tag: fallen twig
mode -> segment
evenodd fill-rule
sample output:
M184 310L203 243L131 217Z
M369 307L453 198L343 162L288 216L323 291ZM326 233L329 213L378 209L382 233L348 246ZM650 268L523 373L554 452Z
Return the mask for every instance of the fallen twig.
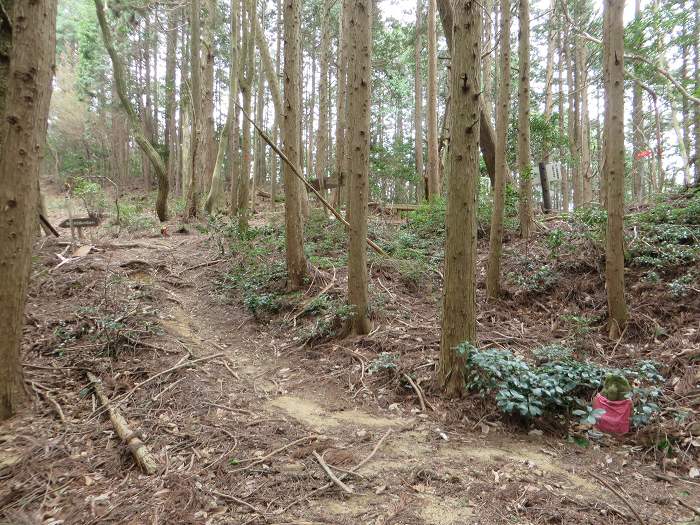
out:
M189 361L180 362L172 367L157 373L143 381L137 384L130 390L121 396L118 397L114 402L119 404L123 402L131 396L138 389L160 377L181 368L192 366L192 365L220 357L225 354L217 353L197 359Z
M633 506L625 497L610 484L605 480L589 470L589 474L596 479L607 488L615 495L629 508L636 518L641 525L645 525L645 523Z
M109 414L110 419L119 437L126 443L137 463L144 473L151 475L155 473L157 469L157 463L141 439L130 429L126 420L121 414L117 408L111 404L102 387L101 380L90 372L87 372L87 376L90 381L95 393L101 404L105 407Z
M693 512L696 516L700 516L700 509L693 507L689 505L677 497L676 501L679 505Z
M264 462L270 458L283 451L289 448L302 442L317 438L317 435L311 435L298 439L273 451L266 455L260 458L254 460L248 465L239 469L234 470L233 472L238 472L247 470L255 466ZM244 461L250 461L248 460L241 460Z
M246 501L235 496L219 492L215 490L211 490L212 493L225 499L233 501L250 509L264 518L265 513L253 505L247 502Z
M333 483L345 492L349 494L354 494L353 490L349 487L340 479L334 474L324 460L322 456L315 451L312 452L317 461Z
M287 511L294 506L310 497L323 491L335 485L331 482L330 482L291 502L290 504L283 508L275 510L273 514L279 515ZM359 463L350 469L351 473L355 473L369 461L371 460L386 439L392 434L393 430L389 429L377 443L368 456L367 456ZM342 481L350 474L344 474L338 477Z
M198 264L186 268L179 272L176 276L177 277L181 276L185 272L201 268L206 267L212 266L226 261L228 259L216 259L216 260Z
M422 413L427 411L426 403L422 391L418 386L408 374L403 374L405 379L409 382L410 386L412 387L418 398L421 408Z

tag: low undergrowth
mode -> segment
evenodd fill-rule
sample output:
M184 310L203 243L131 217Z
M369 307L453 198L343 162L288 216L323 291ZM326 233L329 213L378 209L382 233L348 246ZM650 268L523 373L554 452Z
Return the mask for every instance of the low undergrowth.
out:
M664 380L657 368L657 364L649 361L640 361L635 368L615 369L590 362L573 359L571 351L563 347L544 347L535 352L539 359L539 364L530 363L508 350L491 349L479 350L468 344L461 344L459 351L467 354L468 372L467 386L470 390L494 401L499 411L505 416L513 417L520 421L530 423L539 418L553 420L563 424L574 419L583 424L593 424L597 415L590 407L590 402L594 394L602 388L605 378L611 375L622 375L632 382L633 386L630 396L634 403L633 426L640 427L650 422L660 410L658 402Z

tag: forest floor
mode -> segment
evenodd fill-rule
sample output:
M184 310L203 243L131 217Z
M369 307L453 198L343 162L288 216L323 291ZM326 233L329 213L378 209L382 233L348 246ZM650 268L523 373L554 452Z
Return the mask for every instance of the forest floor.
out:
M171 222L167 238L150 229L113 238L108 228L93 230L83 244L93 248L65 262L75 249L48 237L38 242L27 309L24 362L28 401L25 411L0 427L0 523L23 524L161 523L304 524L409 524L444 525L505 523L650 524L691 523L694 507L700 507L700 480L694 470L698 458L697 390L670 398L667 405L690 407L692 417L676 427L667 422L622 438L588 439L585 428L519 424L498 416L492 403L474 396L461 400L445 400L433 380L439 340L440 271L429 269L417 276L371 258L371 289L375 297L374 332L365 337L342 337L331 332L338 308L324 317L317 313L347 288L343 267L311 257L315 269L308 289L289 298L250 289L262 273L269 282L279 265L278 256L244 243L229 243L219 227ZM594 259L540 294L513 292L497 304L486 304L479 289L481 344L526 349L565 339L578 327L577 348L601 362L629 362L654 353L668 376L667 393L696 361L700 328L700 293L691 294L678 306L656 288L635 282L630 340L606 342L601 321L581 321L576 310L563 322L561 313L571 305L604 312L604 293ZM157 474L142 475L98 403L85 375L89 371L101 378L104 389L159 463ZM520 252L535 260L538 247L508 240L506 272L518 274L513 253ZM267 222L279 223L280 207L257 214L254 225L265 231ZM329 482L316 454L328 463L350 493ZM410 374L425 396L425 410L403 374ZM58 199L49 207L53 222L66 217ZM251 256L260 262L255 274L249 266ZM333 234L321 227L318 238Z

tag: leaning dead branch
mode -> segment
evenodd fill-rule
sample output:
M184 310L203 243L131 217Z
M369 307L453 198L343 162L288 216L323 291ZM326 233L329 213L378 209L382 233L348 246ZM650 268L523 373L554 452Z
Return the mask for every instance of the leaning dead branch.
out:
M343 491L349 494L354 494L353 490L334 474L330 468L326 463L321 455L319 455L316 451L312 451L314 456L331 481Z
M119 437L128 447L138 465L145 474L151 475L155 473L157 469L157 463L141 439L130 429L126 420L121 414L119 410L111 404L102 386L101 380L90 372L87 372L87 376L90 381L96 395L100 402L106 409L109 414L110 419Z

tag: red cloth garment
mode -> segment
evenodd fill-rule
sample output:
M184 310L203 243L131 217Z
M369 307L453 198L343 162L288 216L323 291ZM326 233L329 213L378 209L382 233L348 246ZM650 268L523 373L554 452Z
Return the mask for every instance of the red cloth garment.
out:
M597 421L595 427L600 431L613 434L624 434L629 432L629 428L633 405L631 399L626 399L619 401L613 401L609 400L599 392L594 398L592 403L593 409L601 409L606 411Z

